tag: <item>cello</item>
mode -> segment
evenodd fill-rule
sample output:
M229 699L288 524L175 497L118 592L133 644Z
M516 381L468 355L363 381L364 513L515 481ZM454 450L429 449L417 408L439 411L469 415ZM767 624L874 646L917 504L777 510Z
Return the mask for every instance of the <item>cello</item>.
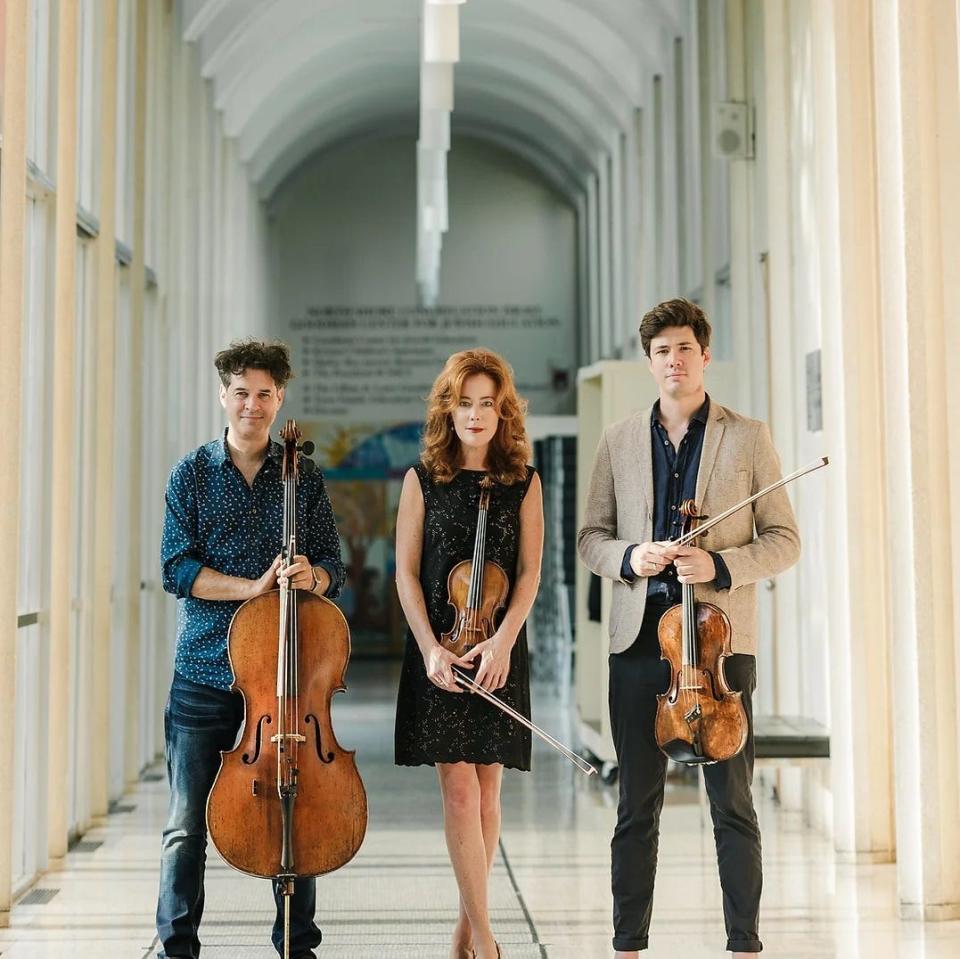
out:
M340 868L355 855L365 836L367 816L366 794L352 752L343 750L335 738L330 712L332 695L345 690L344 677L350 653L349 629L342 613L330 600L285 585L244 602L235 613L228 632L228 652L235 679L231 689L243 694L244 720L236 747L221 753L221 764L207 803L208 836L227 863L245 874L277 880L284 900L284 958L289 959L290 903L296 879L314 878ZM283 428L283 524L282 565L289 565L297 554L296 499L300 473L312 472L312 444L299 445L303 434L290 419Z

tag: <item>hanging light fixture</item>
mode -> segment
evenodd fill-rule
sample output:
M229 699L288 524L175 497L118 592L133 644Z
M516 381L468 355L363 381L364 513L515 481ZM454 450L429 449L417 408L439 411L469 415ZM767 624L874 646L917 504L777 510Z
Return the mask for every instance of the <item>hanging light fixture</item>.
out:
M450 148L450 121L454 98L454 65L460 58L459 7L467 0L423 0L420 69L420 105L417 162L417 284L420 305L431 309L437 305L443 235L449 228L448 203L447 155Z

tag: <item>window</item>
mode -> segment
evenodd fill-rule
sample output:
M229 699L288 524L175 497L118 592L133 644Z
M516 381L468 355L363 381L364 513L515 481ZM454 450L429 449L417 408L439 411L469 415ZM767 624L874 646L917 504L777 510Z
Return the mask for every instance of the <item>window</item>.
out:
M28 22L27 155L39 169L49 176L54 162L54 156L51 148L54 142L55 112L52 106L55 101L55 71L50 68L55 59L51 49L51 0L29 0Z
M72 614L70 651L69 758L68 784L70 789L69 826L72 835L84 829L90 820L89 775L92 704L90 700L92 635L93 531L94 425L95 337L92 303L94 259L92 243L82 239L78 242L76 272L75 391L74 433L76 480L73 509L74 530L71 539L74 550L72 567L71 602Z
M99 3L95 0L79 0L78 102L77 173L78 204L91 213L95 213L98 208L96 173L98 155L97 146L99 139L99 111L97 102L99 85L97 58L99 47Z
M120 0L118 12L116 173L116 234L118 239L130 245L133 234L133 154L134 119L136 96L136 9L133 0Z
M38 797L46 797L46 749L42 747L45 738L49 627L41 613L48 607L50 482L49 443L52 398L51 379L44 374L53 365L49 284L53 256L51 218L47 203L31 198L27 207L22 348L20 466L20 523L18 585L17 681L14 771L14 820L25 828L15 830L13 860L14 882L28 880L46 864L46 815L24 815L37 807Z

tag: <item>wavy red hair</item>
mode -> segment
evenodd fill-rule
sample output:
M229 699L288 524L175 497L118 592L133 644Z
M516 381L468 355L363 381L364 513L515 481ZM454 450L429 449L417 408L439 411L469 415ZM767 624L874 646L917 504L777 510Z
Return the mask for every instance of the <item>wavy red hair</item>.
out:
M511 485L526 479L526 467L531 457L531 448L525 426L527 403L517 392L511 367L501 356L487 349L473 349L452 354L435 381L428 397L421 460L435 481L450 482L463 465L461 445L453 426L452 413L460 401L464 382L470 376L484 374L490 377L496 388L496 409L499 419L497 429L488 449L487 462L490 476L501 484Z

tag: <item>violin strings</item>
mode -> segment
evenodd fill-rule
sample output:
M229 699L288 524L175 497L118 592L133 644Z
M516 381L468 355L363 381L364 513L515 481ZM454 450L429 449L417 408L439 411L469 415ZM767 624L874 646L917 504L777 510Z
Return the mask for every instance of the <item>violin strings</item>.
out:
M476 564L477 590L473 613L474 621L474 631L480 629L480 608L482 604L482 593L483 571L485 556L485 543L488 513L488 499L483 492L481 498L481 507L478 525L481 531L478 541L478 554Z
M478 522L470 584L468 593L467 612L464 620L466 629L473 632L479 629L480 623L480 607L482 599L482 579L484 560L484 553L487 519L488 496L486 491L481 488L478 515Z

